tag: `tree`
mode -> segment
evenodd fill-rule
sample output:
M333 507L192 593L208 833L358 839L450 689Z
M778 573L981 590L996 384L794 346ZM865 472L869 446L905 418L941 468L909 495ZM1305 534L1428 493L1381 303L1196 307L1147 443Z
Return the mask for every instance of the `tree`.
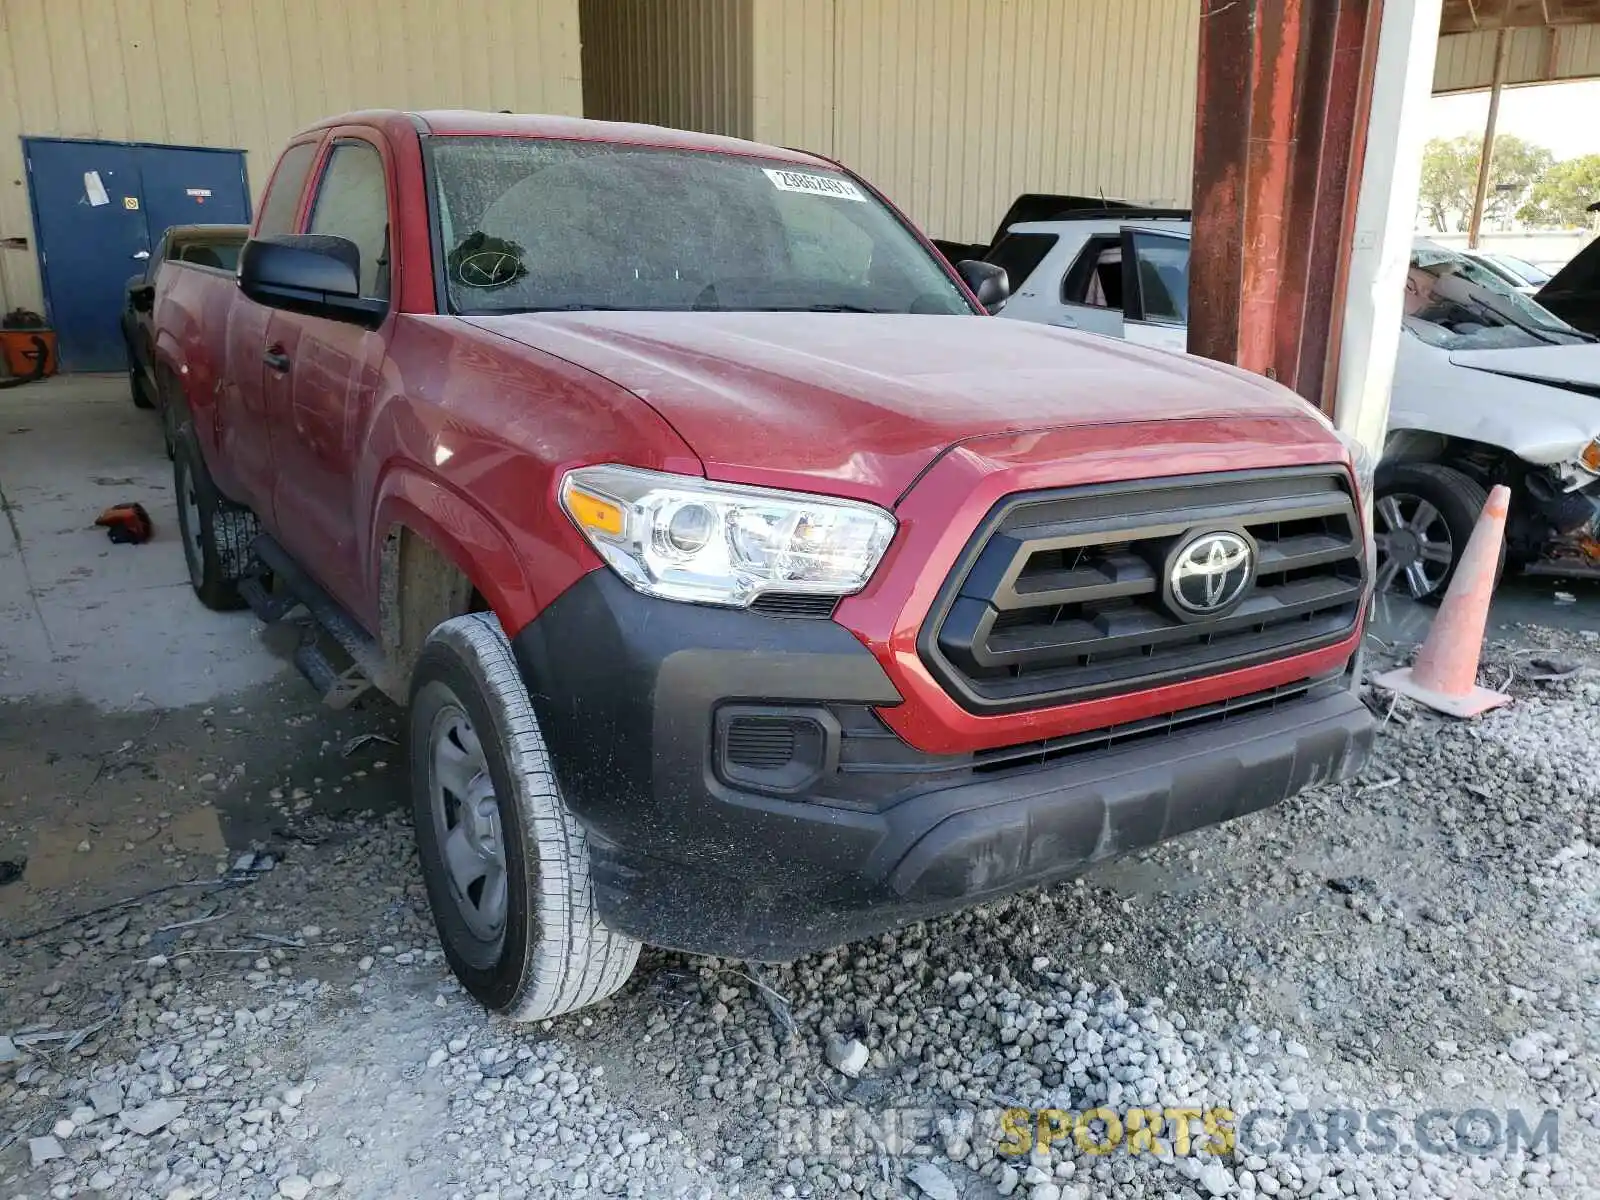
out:
M1518 212L1518 218L1526 222L1565 228L1587 228L1591 222L1588 206L1600 201L1600 154L1591 154L1554 163L1531 188L1528 201Z
M1440 231L1459 230L1470 217L1476 189L1481 140L1467 135L1450 139L1431 139L1424 148L1419 201L1432 227ZM1503 220L1523 207L1532 188L1554 162L1552 151L1510 134L1496 137L1490 173L1490 188L1486 201L1486 216Z
M1471 137L1463 136L1452 139L1433 138L1425 145L1423 156L1419 200L1432 228L1445 233L1459 226L1451 221L1459 221L1461 214L1470 212L1476 181L1479 143Z

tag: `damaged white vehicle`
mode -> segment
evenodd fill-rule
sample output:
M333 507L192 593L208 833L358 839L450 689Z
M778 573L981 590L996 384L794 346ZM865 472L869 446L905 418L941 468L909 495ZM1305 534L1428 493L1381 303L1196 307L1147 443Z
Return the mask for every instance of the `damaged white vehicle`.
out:
M1509 568L1544 574L1600 577L1600 343L1521 294L1485 266L1453 250L1420 240L1413 250L1385 451L1377 473L1375 515L1379 586L1427 600L1441 597L1492 485L1505 482L1513 492L1506 551ZM1070 327L1181 351L1186 343L1190 227L1186 213L1149 211L1116 202L1029 196L1031 212L1051 198L1065 202L1050 220L1009 221L981 257L1007 269L1013 293L999 316ZM976 247L940 247L970 257Z

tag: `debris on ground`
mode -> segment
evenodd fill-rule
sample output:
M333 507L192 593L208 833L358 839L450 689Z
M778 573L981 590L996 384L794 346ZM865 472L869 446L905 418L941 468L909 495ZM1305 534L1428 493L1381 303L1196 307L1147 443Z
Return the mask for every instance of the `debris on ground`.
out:
M47 929L0 952L0 1197L203 1200L630 1197L1082 1200L1209 1197L1562 1198L1600 1191L1600 1078L1595 1039L1600 939L1600 644L1544 632L1540 656L1583 668L1558 680L1516 679L1517 704L1466 726L1421 713L1387 724L1363 777L1097 870L1088 876L774 968L646 950L631 984L604 1005L527 1027L485 1017L452 979L436 943L398 781L356 773L341 751L369 717L322 713L311 696L291 720L320 751L247 776L229 796L228 822L256 821L245 838L195 855L163 850L155 862L176 875L121 906L47 896L4 910L7 929ZM1257 1114L1255 1139L1213 1156L1197 1116L1189 1154L1130 1153L1086 1154L1072 1132L1039 1145L1037 1114L1175 1107ZM195 777L219 734L203 726L177 751L146 749L162 778L103 778L83 804L129 803ZM1329 1139L1329 1114L1393 1112L1398 1144L1386 1153ZM1453 1117L1475 1109L1499 1114L1500 1138L1478 1152ZM1559 1139L1511 1145L1507 1113L1535 1129L1553 1112ZM40 747L0 726L0 776ZM0 808L0 838L51 809ZM1491 650L1483 667L1496 680L1529 655ZM1450 1113L1431 1148L1415 1136L1430 1109ZM1003 1114L1021 1109L1030 1144L1008 1144ZM260 713L227 714L240 738L259 737ZM1298 1144L1284 1145L1295 1113L1312 1117ZM275 827L292 829L296 848L283 859ZM326 810L354 794L366 806Z
M149 540L153 532L152 522L143 505L137 502L126 502L106 508L95 520L95 526L106 528L109 540L116 544L141 544Z

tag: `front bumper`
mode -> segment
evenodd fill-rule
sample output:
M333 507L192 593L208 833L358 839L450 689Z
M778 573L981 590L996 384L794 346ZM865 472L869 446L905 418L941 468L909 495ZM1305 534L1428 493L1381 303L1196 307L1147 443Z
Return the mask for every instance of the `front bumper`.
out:
M570 589L512 640L567 802L588 831L597 904L606 924L646 942L701 953L783 961L1019 889L1071 876L1100 861L1273 805L1305 787L1345 778L1359 768L1370 749L1374 725L1346 673L1088 736L966 755L924 754L900 740L873 711L901 701L875 656L835 621L780 618L656 600L635 593L608 571L597 570ZM824 734L816 769L797 790L730 784L724 733L729 713L805 714Z

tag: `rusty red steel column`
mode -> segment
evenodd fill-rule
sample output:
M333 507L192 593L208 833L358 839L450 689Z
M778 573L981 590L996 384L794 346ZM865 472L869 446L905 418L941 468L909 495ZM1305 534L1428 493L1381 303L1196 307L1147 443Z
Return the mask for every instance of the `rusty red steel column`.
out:
M1200 33L1188 343L1189 351L1276 378L1331 413L1346 277L1368 116L1382 0L1203 0Z

